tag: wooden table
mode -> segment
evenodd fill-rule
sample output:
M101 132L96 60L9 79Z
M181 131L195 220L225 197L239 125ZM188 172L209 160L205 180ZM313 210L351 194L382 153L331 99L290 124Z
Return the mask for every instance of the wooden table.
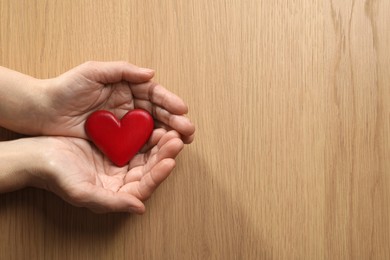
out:
M96 215L85 209L74 208L51 193L33 189L0 195L0 259L390 259L390 0L303 0L297 1L235 0L165 0L120 0L116 1L92 0L53 1L49 0L0 0L0 64L39 78L54 77L87 60L126 60L139 65L157 69L156 80L183 98L190 106L189 116L197 127L196 140L179 155L177 168L147 203L147 213L142 216L119 214Z

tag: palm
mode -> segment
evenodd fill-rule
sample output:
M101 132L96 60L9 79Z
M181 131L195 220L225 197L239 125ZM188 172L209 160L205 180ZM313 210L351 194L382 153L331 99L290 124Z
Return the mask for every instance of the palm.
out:
M128 211L129 207L133 207L133 211L137 211L142 212L143 205L141 201L143 201L150 197L155 188L168 176L174 165L173 158L178 154L182 147L182 143L174 131L166 133L156 129L152 136L150 143L144 147L144 151L133 158L129 165L122 167L115 166L92 145L88 142L84 140L75 138L52 138L52 142L51 146L54 152L51 153L51 164L55 168L52 172L56 172L56 180L49 185L49 189L56 193L72 204L79 206L87 207L97 212L114 211ZM125 209L122 205L126 205Z
M124 178L127 173L127 167L123 167L119 168L114 165L93 146L85 140L72 138L57 138L58 140L56 147L60 154L59 154L58 158L54 158L60 169L66 169L67 173L63 173L63 176L67 176L62 184L65 187L72 187L81 188L78 186L93 185L99 187L103 187L108 190L117 191L124 185ZM68 164L71 160L72 164Z
M64 115L64 116L57 117L57 121L55 125L58 129L54 132L65 131L67 135L76 136L83 135L83 125L90 113L97 110L107 110L112 112L119 118L123 116L128 111L134 109L134 106L132 94L126 83L120 83L107 86L96 83L87 87L73 85L73 92L62 88L63 93L61 94L63 102L58 102L56 107L58 110L57 114ZM66 93L70 93L72 95L65 99ZM76 96L81 97L76 99Z

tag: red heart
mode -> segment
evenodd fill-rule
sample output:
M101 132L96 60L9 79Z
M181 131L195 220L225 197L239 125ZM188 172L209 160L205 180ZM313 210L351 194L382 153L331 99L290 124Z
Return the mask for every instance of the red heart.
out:
M92 113L88 118L85 125L85 129L89 137L94 143L112 162L121 167L127 164L148 140L153 130L154 124L153 119L149 113L140 109L136 109L125 114L121 120L118 120L111 112L102 110Z

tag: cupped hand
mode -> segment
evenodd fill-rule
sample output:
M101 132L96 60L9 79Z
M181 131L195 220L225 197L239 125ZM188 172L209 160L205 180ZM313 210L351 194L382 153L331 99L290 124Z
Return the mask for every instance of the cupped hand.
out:
M43 179L41 187L53 192L68 202L76 206L88 208L97 213L112 212L129 212L141 214L145 211L144 201L148 199L154 191L169 175L175 166L175 158L183 147L183 143L176 131L167 132L163 129L156 129L147 143L139 153L124 167L117 167L111 162L89 142L83 139L66 137L40 137L40 141L45 150L47 164L46 173L40 177Z
M152 114L157 126L168 130L172 129L180 133L182 140L186 143L192 142L195 129L189 119L184 116L189 110L183 100L160 85L150 80L155 75L153 70L141 68L126 62L86 62L51 80L45 89L47 100L47 121L44 125L43 135L54 135L87 138L84 128L84 124L88 116L96 110L107 110L113 112L119 119L130 110L137 108L145 109Z

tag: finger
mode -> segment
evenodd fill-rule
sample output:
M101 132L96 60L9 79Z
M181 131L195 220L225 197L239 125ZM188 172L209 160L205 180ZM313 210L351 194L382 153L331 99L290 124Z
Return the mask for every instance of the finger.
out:
M171 127L157 120L155 120L154 123L154 127L157 128L161 128L166 130L167 131L174 131Z
M154 108L152 112L153 117L157 119L161 122L169 126L173 129L186 136L192 135L195 131L195 127L193 123L186 117L182 115L173 115L171 114L166 110L160 107L156 106L152 107Z
M194 139L195 133L192 133L192 134L188 136L181 134L180 137L185 144L191 144ZM155 125L156 128L162 128L166 130L167 131L169 131L174 130L171 127L159 121L155 121L154 125Z
M181 98L166 89L162 86L154 82L150 81L145 83L131 86L130 87L135 98L138 99L145 100L162 107L171 113L175 114L180 115L188 113L188 107Z
M174 159L179 153L183 147L183 142L179 139L175 137L162 146L159 151L152 155L141 156L135 159L130 162L130 166L131 170L129 172L126 176L124 181L127 183L131 182L138 181L156 165L161 161L168 158ZM158 148L157 146L152 149Z
M171 158L174 159L180 152L183 148L184 145L181 139L177 138L174 138L170 140L159 149L158 152L150 156L147 160L147 161L143 167L143 172L146 173L150 171L153 167L161 161L167 158Z
M159 121L155 121L154 124L156 128L161 128L166 130L167 131L172 131L173 129L169 126ZM193 141L195 134L193 134L189 136L181 135L180 136L180 137L185 144L189 144Z
M151 136L146 144L141 148L140 153L144 153L148 151L157 144L160 140L166 133L167 132L166 130L162 128L157 128L159 129L154 129Z
M166 119L162 119L166 122L164 122L157 120L154 121L154 126L157 128L162 128L168 131L174 130L180 133L181 137L182 140L187 144L191 143L194 138L195 131L195 127L193 123L187 118L184 116L175 116L175 118L170 119L172 120ZM166 124L170 122L174 126Z
M176 142L177 148L175 149L179 149L178 153L183 148L181 143L180 145L180 143L180 139L178 139L179 135L176 131L170 131L162 136L160 140L158 142L149 152L145 153L140 153L133 157L129 164L129 168L132 169L136 167L145 165L149 160L152 156L158 153L163 154L159 157L162 158L166 154L165 151L173 148L169 147L164 147L165 144L169 141L175 138L179 140L179 142ZM173 154L168 152L167 154L169 155ZM163 147L164 151L160 151Z
M124 182L126 184L134 182L138 182L142 178L144 174L143 171L143 167L141 166L136 166L129 171L125 177Z
M196 134L193 134L189 136L183 136L182 134L181 138L184 144L189 144L193 142L195 135Z
M134 100L134 108L142 109L148 111L151 115L153 111L153 106L154 106L151 102L147 100L135 99Z
M174 168L176 164L174 159L173 159L167 158L169 159L165 159L151 169L149 173L143 177L139 183L139 192L141 195L140 199L143 200L147 200L152 194L155 190L170 174Z
M168 158L161 161L146 174L142 178L139 182L133 182L126 185L122 187L123 190L136 195L137 198L143 201L147 200L152 194L155 190L170 174L175 166L175 159Z
M172 130L168 132L163 136L162 137L157 144L157 146L159 149L163 148L163 146L171 140L175 138L178 139L180 136L176 131Z
M75 68L81 70L82 74L86 76L89 79L105 84L114 83L122 81L127 81L131 83L141 83L149 81L154 75L154 71L150 69L137 67L137 66L124 61L101 62L95 61L88 61Z
M126 193L122 192L115 192L99 187L90 185L92 186L85 188L84 186L80 191L75 193L71 195L72 202L79 206L85 207L97 213L114 212L129 212L134 213L141 214L145 211L145 207L143 203L137 198Z
M167 125L171 128L186 136L192 135L195 130L194 126L188 118L183 115L177 115L173 114L168 111L145 100L139 100L139 99L134 101L135 108L140 108L145 110L152 114L153 117Z

